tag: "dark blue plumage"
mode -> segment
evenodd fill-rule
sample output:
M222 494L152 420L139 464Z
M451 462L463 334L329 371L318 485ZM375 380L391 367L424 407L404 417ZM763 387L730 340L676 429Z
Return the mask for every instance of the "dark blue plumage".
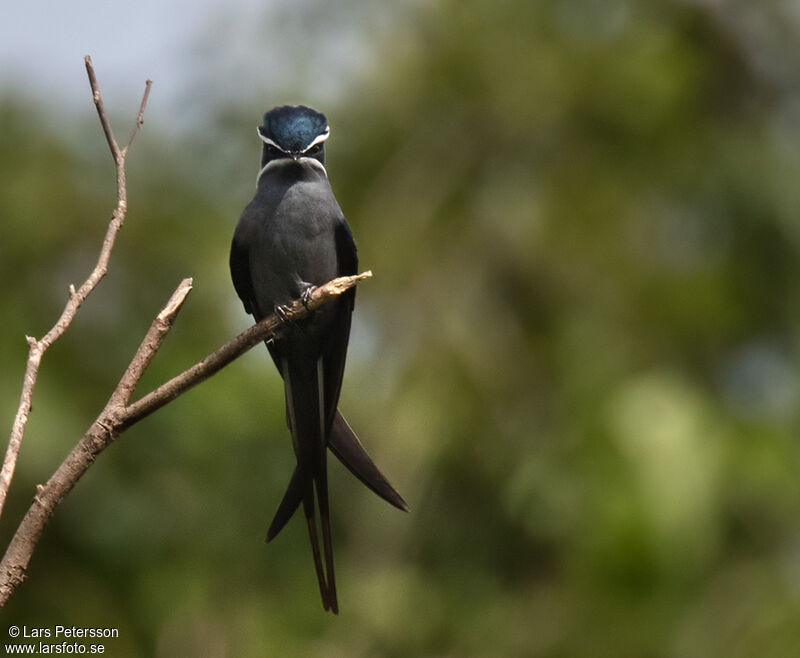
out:
M310 289L339 276L357 273L357 254L352 235L330 187L325 167L324 143L330 132L324 115L304 106L281 106L266 113L259 134L264 143L256 195L242 213L233 238L230 260L233 283L246 311L259 320L307 293ZM406 504L373 463L337 409L356 290L351 290L292 327L286 337L266 345L284 381L288 425L298 465L267 534L268 541L277 535L302 502L304 510L324 609L338 612L329 519L326 457L328 448L367 486L394 506L407 510ZM315 510L319 510L323 548L320 553Z

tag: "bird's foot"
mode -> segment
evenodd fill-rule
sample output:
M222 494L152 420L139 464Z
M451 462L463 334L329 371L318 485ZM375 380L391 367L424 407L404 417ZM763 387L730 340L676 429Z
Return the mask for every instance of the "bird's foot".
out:
M308 310L308 304L310 303L313 292L316 290L316 286L310 284L304 288L301 294L300 298L303 305Z
M274 312L279 318L282 322L287 323L292 321L290 314L291 309L289 305L278 304L274 306Z

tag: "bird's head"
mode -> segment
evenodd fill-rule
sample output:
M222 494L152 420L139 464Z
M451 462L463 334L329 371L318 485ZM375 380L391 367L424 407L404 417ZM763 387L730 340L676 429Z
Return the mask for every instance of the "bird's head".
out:
M258 134L263 143L261 166L263 171L271 162L288 161L307 162L313 166L315 161L324 169L325 157L324 142L331 133L325 115L305 106L281 106L273 108L264 115L263 122L258 128Z

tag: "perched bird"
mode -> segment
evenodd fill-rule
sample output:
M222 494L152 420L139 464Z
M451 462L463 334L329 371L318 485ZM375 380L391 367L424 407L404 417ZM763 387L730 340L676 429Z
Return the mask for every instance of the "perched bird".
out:
M263 144L256 194L241 215L231 244L230 265L234 286L246 309L257 321L274 312L284 316L287 305L299 298L304 299L313 288L339 276L357 274L357 253L353 237L330 186L325 165L325 142L331 133L325 115L305 106L280 106L267 112L257 132ZM345 362L356 289L351 290L314 312L310 317L293 323L284 338L266 344L284 382L286 414L297 464L288 487L268 531L267 542L277 535L302 502L324 609L338 614L338 608L331 541L327 479L327 448L369 488L396 507L407 511L406 503L376 467L337 408ZM315 510L319 509L324 559L320 552Z

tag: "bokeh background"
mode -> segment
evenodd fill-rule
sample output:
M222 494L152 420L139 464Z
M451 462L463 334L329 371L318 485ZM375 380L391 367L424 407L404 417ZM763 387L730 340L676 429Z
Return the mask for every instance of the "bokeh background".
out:
M0 426L10 429L27 353L24 334L43 335L60 313L69 283L81 283L92 267L114 202L113 167L94 112L81 57L91 53L116 131L127 136L146 77L155 79L145 125L129 155L130 210L107 276L43 363L32 415L0 532L4 547L34 494L100 410L152 319L182 277L194 276L195 289L139 390L144 392L200 358L249 324L228 280L228 246L239 213L252 195L260 148L254 127L274 104L305 102L326 112L333 127L327 157L333 186L357 239L362 267L375 273L360 289L341 407L374 457L411 505L408 516L386 506L332 461L331 490L341 613L336 619L321 611L304 524L294 521L272 545L264 545L265 530L290 476L293 462L279 379L261 347L122 436L98 461L58 510L32 559L28 579L0 614L4 642L6 625L116 627L121 637L106 644L112 656L495 656L729 658L798 656L800 650L800 8L791 0L757 3L744 0L495 0L140 2L126 5L87 0L75 3L5 3L0 48Z

